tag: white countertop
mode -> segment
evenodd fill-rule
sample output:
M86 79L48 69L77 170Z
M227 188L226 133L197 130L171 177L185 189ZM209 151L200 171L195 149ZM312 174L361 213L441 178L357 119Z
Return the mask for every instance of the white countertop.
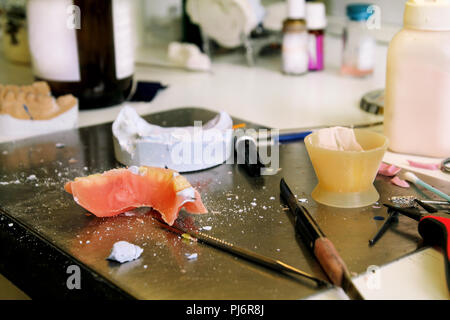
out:
M254 122L270 127L283 129L288 128L303 128L312 126L345 125L368 123L379 121L382 117L369 114L359 109L359 101L366 92L384 87L386 47L379 47L377 53L379 66L374 75L365 79L350 78L339 75L340 55L341 48L339 39L332 37L326 39L326 72L317 72L298 77L285 75L280 72L280 58L261 58L255 67L247 67L243 55L235 54L214 58L211 73L194 72L168 68L151 66L139 63L136 72L136 78L140 80L159 81L169 87L160 92L150 104L136 104L136 110L142 114L188 106L202 107L218 111L223 110L234 116L244 119L250 119ZM119 106L108 110L85 111L80 114L80 126L95 124L99 121L113 121L118 113ZM148 61L163 60L165 48L141 50L138 61Z
M377 67L373 76L363 79L343 77L339 74L341 43L340 38L326 37L326 71L313 73L298 77L283 75L280 71L280 58L261 58L254 68L247 67L243 56L235 54L215 58L211 73L196 72L146 65L141 62L161 60L165 53L159 49L140 51L135 76L137 80L158 81L169 86L160 92L151 103L131 103L141 115L182 107L201 107L217 111L223 110L234 116L270 127L283 129L321 126L362 124L380 121L382 117L369 114L359 109L359 101L364 93L384 87L386 54L387 49L384 45L377 48ZM364 275L360 275L356 280L357 286L367 298L376 299L449 299L450 295L446 287L443 259L441 254L433 249L426 249L380 268L383 278L382 286L375 291L365 288ZM30 67L11 65L0 58L0 83L26 84L33 81ZM81 111L79 115L79 126L86 126L113 121L122 106L116 106L99 110ZM336 289L311 297L315 299L338 299L343 298Z
M218 111L223 110L234 116L270 127L282 129L291 128L303 128L316 126L361 124L381 121L382 117L369 114L359 109L359 102L363 94L375 89L384 88L386 47L380 46L377 51L377 67L374 75L364 79L349 78L339 75L341 45L340 38L328 37L326 41L326 71L313 73L298 77L285 75L280 72L280 57L260 59L255 67L247 67L243 55L235 54L214 58L211 73L188 71L147 65L142 63L137 64L135 75L136 80L157 81L169 86L160 92L151 103L132 103L140 114L145 114L187 106L205 108ZM24 84L31 83L33 79L30 67L26 66L12 65L0 59L0 83ZM113 121L117 115L121 106L79 112L79 127ZM165 53L165 48L153 48L139 51L138 62L161 60Z

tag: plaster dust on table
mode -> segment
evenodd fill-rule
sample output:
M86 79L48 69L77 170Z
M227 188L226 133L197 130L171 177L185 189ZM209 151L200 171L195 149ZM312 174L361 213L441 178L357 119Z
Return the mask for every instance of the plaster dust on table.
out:
M253 188L238 184L229 189L225 186L221 192L222 196L216 192L214 199L210 199L207 191L201 194L208 207L208 202L212 201L214 210L210 210L211 215L206 218L211 224L215 237L238 244L246 241L249 235L257 232L260 223L266 225L275 222L278 226L283 222L278 220L286 216L282 211L283 205L275 203L276 197L265 186L261 186L260 197L255 198ZM263 238L258 237L254 249L258 251L264 241ZM230 185L229 183L224 183L220 184L218 179L215 179L215 186ZM205 222L204 216L195 221L201 225ZM241 236L236 236L236 231L231 231L237 229ZM235 175L233 172L224 178ZM274 246L271 250L278 252ZM234 234L231 239L230 234ZM198 183L203 184L200 180Z
M53 168L51 169L45 166L36 167L32 169L28 168L19 162L18 165L23 170L13 173L0 175L0 186L11 186L11 190L19 188L28 190L22 193L22 197L16 201L6 204L3 208L11 212L17 211L29 216L33 220L38 221L38 213L42 213L49 216L47 219L56 219L59 217L54 213L69 207L70 203L66 200L63 191L64 183L69 180L69 177L80 175L84 173L82 168L75 165L68 165L66 161L52 160ZM32 147L28 151L30 155L37 153L38 158L34 157L35 161L39 160L39 156L44 152L49 152L48 148ZM42 203L39 207L36 207L36 197L38 197ZM35 194L35 197L25 198L25 194ZM13 156L15 152L8 152L7 155ZM57 149L57 144L53 144L53 150ZM45 162L42 158L40 163ZM39 223L36 228L40 229Z

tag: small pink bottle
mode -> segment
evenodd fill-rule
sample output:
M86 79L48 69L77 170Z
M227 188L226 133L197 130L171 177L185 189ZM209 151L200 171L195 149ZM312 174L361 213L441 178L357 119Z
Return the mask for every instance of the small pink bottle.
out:
M306 15L308 34L308 44L309 64L308 69L311 71L319 71L324 69L324 40L325 30L327 23L325 9L325 4L318 2L306 2Z

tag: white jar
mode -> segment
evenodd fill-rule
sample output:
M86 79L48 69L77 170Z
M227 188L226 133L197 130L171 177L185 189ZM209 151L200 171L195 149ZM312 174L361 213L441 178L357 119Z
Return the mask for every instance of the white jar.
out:
M305 0L288 0L287 4L288 12L288 16L283 25L282 57L282 69L285 74L294 75L301 75L308 72L308 64L309 60L308 49L308 37L307 26L305 18L306 12L306 7Z
M388 52L384 123L385 133L390 141L390 149L395 152L434 157L450 157L450 0L437 0L433 2L422 0L409 0L406 4L404 18L404 27L391 41Z
M292 27L285 27L283 38L282 47L282 69L285 74L294 75L302 75L308 72L308 64L309 60L308 51L308 35L306 25L306 23ZM295 31L296 26L297 28Z
M374 70L375 60L376 41L372 31L368 27L368 19L372 16L373 12L370 4L363 4L357 3L355 4L350 4L346 7L347 15L347 21L344 29L343 38L343 50L341 70L341 74L357 77L364 77L372 74Z

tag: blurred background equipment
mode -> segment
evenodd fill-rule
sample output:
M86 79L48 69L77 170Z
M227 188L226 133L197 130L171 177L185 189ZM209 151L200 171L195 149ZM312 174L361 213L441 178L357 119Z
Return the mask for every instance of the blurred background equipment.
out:
M212 39L222 46L227 48L231 48L239 46L243 44L243 36L249 36L251 31L262 21L264 14L264 9L259 0L187 0L186 9L192 21L200 26L201 30L207 37Z
M187 0L185 7L186 12L189 17L189 21L198 26L198 34L201 40L194 39L195 43L201 42L201 47L203 51L211 57L215 53L213 47L219 47L229 49L234 49L240 47L245 48L245 55L248 65L253 66L258 56L263 49L268 46L275 43L280 43L280 33L264 29L263 24L263 20L267 11L260 0L216 0L212 1L206 0ZM186 27L193 28L188 25Z
M25 0L9 1L0 1L0 11L4 14L0 14L0 28L3 32L2 43L4 56L12 62L25 64L30 63L30 56L28 42L28 36L26 19Z
M187 1L183 0L174 0L154 1L137 0L142 2L140 6L144 17L143 25L145 29L144 35L146 43L153 45L165 44L172 41L180 41L184 36L188 36L188 34L184 33L183 26L184 28L183 4ZM191 30L188 30L190 36Z

